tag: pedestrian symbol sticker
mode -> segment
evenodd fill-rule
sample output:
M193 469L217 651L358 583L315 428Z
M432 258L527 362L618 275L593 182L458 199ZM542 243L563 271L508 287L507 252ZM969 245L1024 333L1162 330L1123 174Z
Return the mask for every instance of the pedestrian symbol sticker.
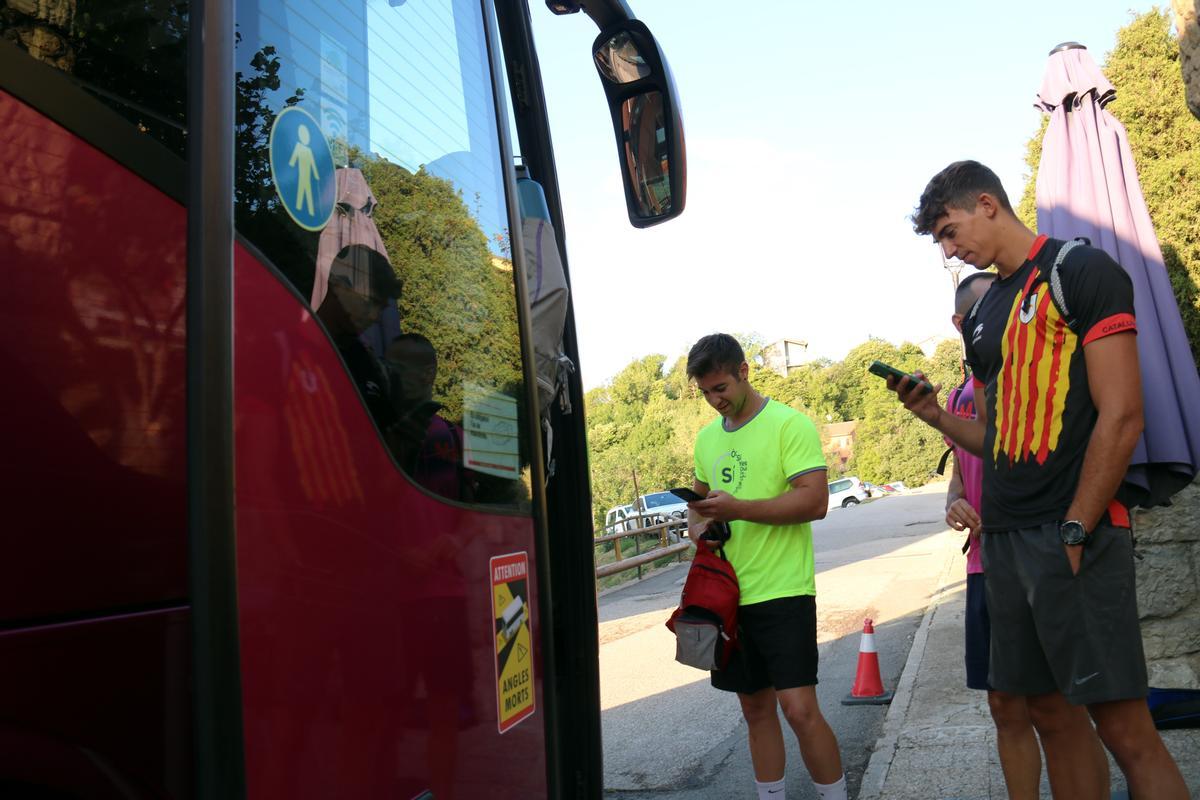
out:
M336 183L333 157L329 145L316 120L300 108L293 106L287 108L277 116L272 126L269 139L269 157L271 173L279 199L289 215L300 227L310 231L319 231L324 228L333 213L336 195Z
M490 566L496 657L498 729L501 734L534 713L534 676L530 620L528 558L527 552L520 552L490 558Z

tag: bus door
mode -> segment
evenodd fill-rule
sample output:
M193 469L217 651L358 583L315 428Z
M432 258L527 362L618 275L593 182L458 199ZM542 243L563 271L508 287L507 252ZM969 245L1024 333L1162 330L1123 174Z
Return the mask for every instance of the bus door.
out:
M578 367L568 380L569 403L553 403L549 409L553 438L548 458L554 470L546 485L546 523L548 539L541 565L544 569L542 614L545 651L555 667L546 684L549 771L556 797L600 797L603 783L592 499L590 492L582 384L572 301L567 309L563 351ZM591 53L609 107L630 223L638 228L658 224L682 214L686 197L686 163L681 114L668 63L653 35L632 13L625 0L596 0L586 3L547 0L546 7L556 14L586 13L599 28ZM532 179L540 183L557 237L564 270L571 275L565 245L570 235L570 220L564 221L546 102L530 24L530 9L520 2L497 3L498 21L517 137L514 144Z
M236 5L235 350L237 590L246 791L249 797L432 796L534 797L547 795L535 509L541 461L526 372L512 244L511 172L501 145L485 4L462 0L323 2L242 0Z
M540 420L520 233L501 54L532 61L532 47L513 36L500 42L491 4L464 0L295 4L282 0L241 0L238 5L235 302L238 597L247 792L251 797L349 795L530 797L596 795L602 786L596 770L579 786L570 761L599 755L570 751L575 722L598 744L599 705L565 708L596 667L575 677L555 664L575 655L573 637L596 642L592 564L574 564L549 586L545 561L572 544L590 553L591 530L557 525L546 510L546 487L580 509L588 498L586 473L546 479ZM631 220L642 227L675 216L683 206L682 136L665 62L644 25L613 15L597 42L597 61L618 131ZM522 156L545 181L553 180L553 153L529 129L547 124L543 107L535 120L516 121ZM567 615L549 630L546 616L578 599L592 604L590 620ZM565 448L584 452L581 428Z

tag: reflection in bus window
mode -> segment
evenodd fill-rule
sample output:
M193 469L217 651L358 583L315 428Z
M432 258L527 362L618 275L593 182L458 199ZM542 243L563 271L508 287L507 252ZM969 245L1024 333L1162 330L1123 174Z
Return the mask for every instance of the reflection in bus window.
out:
M499 137L480 6L460 0L430 0L393 5L386 0L360 0L336 4L299 0L245 0L238 4L236 223L238 229L295 288L325 326L396 464L429 491L454 500L528 508L528 456L520 343ZM276 190L294 166L270 160L272 127L288 107L298 107L319 124L333 158L333 176L314 174L334 192L329 220L320 230L305 229L288 210L293 198Z
M34 59L69 74L83 88L130 121L141 131L164 144L182 158L185 154L188 0L76 0L72 2L11 2L0 4L0 40L14 44Z
M388 382L378 359L361 338L362 334L378 324L382 313L400 294L400 283L386 258L377 252L361 245L353 245L342 250L331 264L326 296L316 315L325 325L376 423L387 438L397 422L388 397Z
M662 93L650 91L627 99L622 104L622 116L624 131L624 145L628 171L634 185L634 194L642 217L662 216L671 210L670 177L670 166L667 155L665 121Z
M387 350L386 357L391 382L393 407L397 418L395 451L402 466L420 485L444 497L466 501L474 499L475 489L472 473L464 467L461 429L441 416L442 404L433 399L438 360L432 343L420 334L410 333L397 336Z

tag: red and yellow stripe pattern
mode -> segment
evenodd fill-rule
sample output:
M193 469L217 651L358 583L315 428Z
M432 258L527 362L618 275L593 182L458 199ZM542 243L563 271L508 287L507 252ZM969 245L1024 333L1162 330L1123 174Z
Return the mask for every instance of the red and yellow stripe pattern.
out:
M1002 367L997 379L996 394L996 434L993 446L993 464L1006 456L1010 464L1034 459L1040 466L1057 447L1062 430L1062 416L1070 386L1070 362L1079 346L1078 338L1058 312L1045 282L1034 286L1039 273L1035 268L1031 273L1022 291L1015 295L1001 343Z

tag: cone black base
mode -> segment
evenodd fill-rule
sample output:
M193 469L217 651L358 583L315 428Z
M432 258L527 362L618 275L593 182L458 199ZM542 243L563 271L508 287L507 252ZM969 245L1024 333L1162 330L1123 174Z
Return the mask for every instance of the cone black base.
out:
M853 695L848 695L841 700L842 705L886 705L891 703L895 692L888 691L880 695L874 696L856 697Z

